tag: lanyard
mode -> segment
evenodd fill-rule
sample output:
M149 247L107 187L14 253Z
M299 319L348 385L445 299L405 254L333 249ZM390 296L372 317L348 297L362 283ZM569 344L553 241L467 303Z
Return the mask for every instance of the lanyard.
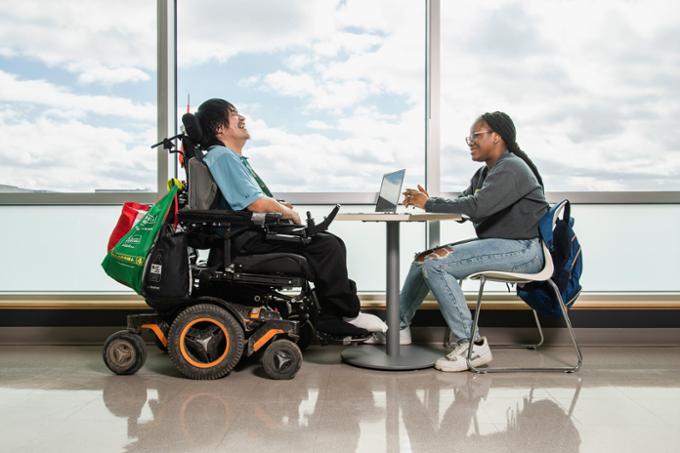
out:
M269 197L273 197L273 195L264 182L251 167L247 159L243 158L241 160L246 168L250 173L256 181L263 192Z

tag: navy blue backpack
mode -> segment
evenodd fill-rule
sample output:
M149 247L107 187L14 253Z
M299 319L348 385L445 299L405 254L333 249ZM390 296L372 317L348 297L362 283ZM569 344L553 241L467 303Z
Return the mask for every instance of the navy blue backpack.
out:
M554 272L551 278L552 282L556 285L567 308L571 307L581 292L580 278L582 273L582 253L580 244L573 229L574 221L570 214L570 203L567 199L553 206L544 216L539 223L539 231L541 238L550 252L554 267ZM547 281L528 283L517 287L517 295L536 311L558 317L563 315L559 302L553 289ZM563 206L564 212L562 220L558 216Z

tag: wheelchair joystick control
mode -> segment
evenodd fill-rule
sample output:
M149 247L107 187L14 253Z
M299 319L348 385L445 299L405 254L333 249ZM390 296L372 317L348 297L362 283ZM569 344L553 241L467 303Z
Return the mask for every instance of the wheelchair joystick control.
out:
M311 212L309 211L306 212L307 220L307 227L310 228L310 229L315 227L315 222L311 215Z

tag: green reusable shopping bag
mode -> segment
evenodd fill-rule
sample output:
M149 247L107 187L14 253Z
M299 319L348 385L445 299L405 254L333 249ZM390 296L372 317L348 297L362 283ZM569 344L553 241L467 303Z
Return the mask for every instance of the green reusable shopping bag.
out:
M102 266L107 274L115 280L141 294L144 267L148 255L164 222L176 196L178 188L174 185L163 198L157 202L139 222L133 226L131 230L112 248L102 262Z

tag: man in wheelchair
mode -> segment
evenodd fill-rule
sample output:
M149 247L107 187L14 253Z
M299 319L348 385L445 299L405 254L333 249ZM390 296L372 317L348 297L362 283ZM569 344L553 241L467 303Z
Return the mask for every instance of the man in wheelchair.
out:
M222 99L210 99L200 105L195 115L194 127L200 127L201 135L200 146L208 153L202 158L219 189L214 208L257 213L277 213L294 225L301 225L301 219L291 204L277 201L264 183L249 164L247 158L242 155L243 148L250 136L245 124L245 119L232 104ZM355 284L348 276L345 245L339 237L327 232L316 233L309 241L292 241L270 240L260 231L246 231L233 241L231 253L235 255L252 255L274 253L295 253L305 257L313 273L316 292L321 309L317 322L317 330L338 336L348 335L357 336L370 332L386 332L387 325L376 316L361 312Z

